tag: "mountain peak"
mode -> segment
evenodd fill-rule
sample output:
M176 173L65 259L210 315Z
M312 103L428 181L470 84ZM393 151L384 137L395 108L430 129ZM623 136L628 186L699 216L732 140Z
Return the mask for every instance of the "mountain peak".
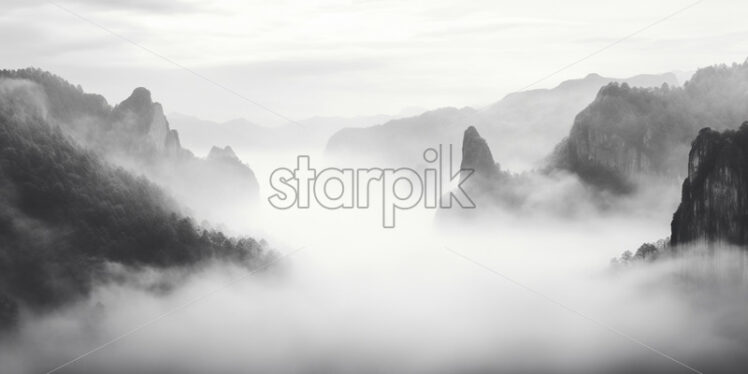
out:
M475 174L488 178L492 178L498 176L499 172L499 167L495 162L487 143L485 139L481 137L477 130L474 126L469 126L464 133L462 151L462 156L461 169L466 170L473 170Z
M128 99L129 100L131 99L135 101L151 103L152 102L151 93L147 88L142 87L138 87L133 90L133 91Z
M231 147L227 145L223 148L217 147L219 146L214 146L211 148L207 157L210 160L228 159L233 160L239 160L238 156L235 153Z
M148 111L153 105L151 93L149 90L143 87L138 87L133 90L131 94L128 98L121 102L119 106L138 111Z
M124 112L129 111L136 115L139 121L149 123L152 119L154 111L154 107L150 91L143 87L138 87L133 90L130 96L117 105L114 110L115 114L119 116Z
M474 138L481 138L480 134L478 133L478 129L471 125L465 130L465 139L469 138L473 139Z

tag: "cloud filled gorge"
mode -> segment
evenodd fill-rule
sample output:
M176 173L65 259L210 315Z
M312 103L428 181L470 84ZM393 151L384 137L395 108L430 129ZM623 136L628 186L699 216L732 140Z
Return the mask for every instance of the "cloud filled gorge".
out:
M454 225L450 231L430 228L431 211L407 211L398 230L382 231L376 223L334 211L319 210L285 216L265 229L309 247L290 259L290 270L281 277L228 284L246 273L226 263L177 271L142 267L113 269L108 262L99 265L122 282L93 283L79 302L43 315L21 314L18 331L4 336L0 361L9 372L44 372L218 287L216 294L68 367L67 372L98 373L162 372L167 373L242 372L578 372L629 372L633 366L644 371L681 372L683 368L523 290L443 249L446 245L524 284L704 370L736 363L730 353L745 348L723 331L734 333L741 320L724 318L738 313L743 304L732 305L736 291L726 285L715 301L704 306L672 277L678 264L611 276L603 271L610 256L666 232L667 221L647 222L622 215L604 220L586 211L572 219L497 219L486 225ZM50 140L51 149L75 159L73 146L56 144L55 135L32 126L28 135ZM179 284L168 293L158 292L165 285ZM309 244L323 230L331 235ZM548 201L560 198L548 191ZM144 249L143 255L161 253ZM37 152L43 161L50 154ZM148 233L151 226L136 226ZM7 127L13 134L21 128Z
M707 373L737 367L746 348L745 285L718 278L719 268L706 267L694 277L715 278L711 285L698 288L683 281L684 268L705 264L698 257L687 257L613 273L605 270L607 259L621 248L609 246L612 241L627 247L663 229L634 220L617 220L613 226L590 220L571 222L544 222L544 236L527 223L503 222L491 233L487 227L463 228L462 235L403 229L383 234L380 229L358 228L332 215L319 214L315 219L338 226L348 232L311 246L289 260L290 269L281 276L230 283L244 272L226 264L205 268L179 280L182 286L164 296L131 285L113 284L96 288L88 300L42 318L25 320L17 336L4 344L0 361L11 372L43 372L189 300L219 287L219 292L59 372L86 373L160 372L165 373L241 372L556 372L685 372L682 367L522 289L446 251L445 245L570 307L618 329ZM152 273L135 272L132 278L155 279ZM372 240L354 240L364 234Z
M453 222L449 228L431 226L434 211L413 209L404 213L397 229L381 230L376 220L358 220L366 211L345 212L321 209L264 212L260 220L272 237L284 239L289 250L303 246L304 250L288 260L289 271L281 276L242 281L247 269L238 264L258 260L260 246L251 239L235 240L196 226L154 185L105 164L44 121L49 111L24 99L32 110L0 111L3 197L0 213L3 269L15 269L0 275L3 308L9 299L21 312L11 311L18 328L2 337L0 356L3 372L45 372L167 312L168 317L59 371L76 373L342 372L681 372L686 364L706 372L738 369L746 348L744 252L719 251L706 259L697 251L616 272L606 268L609 257L667 232L667 220L642 218L638 210L615 209L615 214L602 214L592 204L568 211L568 205L591 200L588 191L572 176L551 174L508 175L495 164L487 144L473 128L467 132L462 161L488 182L499 182L497 201L544 213L500 215L491 210L482 222ZM119 109L138 103L152 121L150 94L139 88ZM210 158L243 167L230 148L215 148ZM12 99L35 96L32 85L14 85ZM664 213L636 195L630 205L645 205L654 217ZM635 339L677 359L680 363L631 341ZM204 294L211 296L185 308L181 307ZM225 207L216 205L214 214L223 215ZM154 124L146 119L131 124ZM38 307L36 301L55 303Z

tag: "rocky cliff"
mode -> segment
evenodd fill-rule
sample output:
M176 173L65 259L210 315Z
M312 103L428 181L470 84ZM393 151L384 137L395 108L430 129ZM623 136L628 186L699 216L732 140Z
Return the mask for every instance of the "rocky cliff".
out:
M492 180L498 178L500 171L499 165L495 162L490 149L485 139L481 137L475 127L471 126L465 130L463 138L461 169L464 173L468 170L473 170L471 178L482 178Z
M738 130L729 130L720 133L709 128L702 129L692 144L688 159L688 176L683 182L681 203L674 215L671 225L671 244L676 245L695 241L722 242L739 245L748 245L748 122L744 122Z
M585 190L581 184L575 183L571 185L553 175L548 175L538 171L528 171L520 173L513 173L507 170L503 170L495 160L491 148L475 127L471 126L464 130L462 141L462 158L460 166L462 181L461 187L475 205L475 209L456 209L440 210L439 219L459 219L474 218L484 214L491 216L495 214L529 215L560 214L566 216L587 210L598 203L585 194Z
M117 135L120 145L129 147L136 146L136 149L147 150L156 154L175 157L180 155L183 151L179 142L178 133L170 128L169 123L164 114L161 104L153 102L150 91L142 87L137 87L129 97L115 107L109 117L109 127Z
M670 180L684 176L687 172L685 162L690 142L704 123L718 129L730 129L748 117L748 90L744 90L748 83L748 63L728 65L722 65L701 69L682 87L638 88L623 84L612 83L602 88L593 102L577 115L569 135L556 147L550 160L551 168L570 170L591 185L616 192L630 192L642 181L656 177Z

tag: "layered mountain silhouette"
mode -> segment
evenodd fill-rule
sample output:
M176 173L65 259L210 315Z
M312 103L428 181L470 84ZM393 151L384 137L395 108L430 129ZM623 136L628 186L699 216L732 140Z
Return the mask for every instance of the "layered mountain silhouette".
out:
M533 167L552 151L555 144L567 134L576 114L593 100L600 87L610 82L618 81L645 87L658 87L665 83L676 87L678 83L674 74L652 75L643 75L625 79L606 78L592 73L586 78L567 81L552 89L539 89L509 94L500 101L480 110L468 107L458 108L449 107L426 112L417 116L393 120L381 125L363 128L348 128L340 130L331 137L327 146L327 152L332 155L361 158L366 161L379 163L417 166L421 162L418 150L440 144L451 144L461 137L464 127L471 124L482 133L497 158L510 170L529 169ZM532 142L532 147L525 146L526 142L516 142L517 138Z
M667 85L657 88L642 88L624 84L612 83L602 88L593 102L577 115L569 135L556 148L550 160L550 167L571 171L589 184L612 191L623 193L633 191L637 185L650 181L652 177L669 180L679 179L687 173L686 161L690 143L701 127L708 126L720 130L733 128L748 117L748 63L728 65L722 65L699 69L683 87L674 87Z
M134 89L131 95L112 108L102 96L86 93L81 89L50 73L36 69L0 70L0 78L5 78L6 85L27 85L27 95L44 106L44 119L74 139L81 145L92 150L109 161L139 174L143 174L156 183L164 187L181 202L185 203L201 218L216 220L222 219L212 214L217 206L230 207L248 212L258 200L258 184L253 172L248 166L231 160L207 160L195 157L192 152L182 147L178 132L171 128L160 104L153 101L150 91L141 87ZM234 186L228 195L226 186Z
M393 116L381 115L354 117L315 117L277 126L266 126L243 119L236 119L224 122L217 122L201 119L186 115L174 113L169 116L172 124L184 137L186 146L198 153L208 152L213 145L231 143L234 149L242 153L289 151L305 152L318 151L324 148L330 136L340 129L347 127L355 127L370 126L390 120Z
M158 117L157 107L153 113L138 110L149 106L148 92L139 88L131 99L110 112L100 97L73 90L39 71L25 72L39 75L49 86L45 88L31 80L0 78L0 327L14 326L23 311L44 312L86 296L96 283L110 281L112 264L136 269L146 267L158 269L193 266L209 260L225 260L252 266L263 260L264 252L261 245L253 239L231 239L220 232L198 227L157 185L106 162L99 152L84 148L71 134L66 133L64 121L75 122L81 114L101 119L110 116L135 116L130 131L145 134L154 144L141 149L169 155L180 149L169 143L170 131L155 132L151 126ZM113 130L116 122L100 122L101 129L80 128L76 135L105 136L99 133ZM58 89L69 91L71 95L59 95ZM162 129L168 130L168 124L163 123Z

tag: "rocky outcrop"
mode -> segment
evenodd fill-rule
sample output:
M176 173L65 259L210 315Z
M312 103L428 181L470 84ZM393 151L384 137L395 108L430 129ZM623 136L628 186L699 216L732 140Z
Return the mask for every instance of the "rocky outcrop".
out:
M111 116L113 122L122 122L122 126L127 126L131 130L140 134L145 134L150 131L156 109L153 102L150 91L142 87L136 87L129 97L113 108Z
M688 176L683 182L681 203L674 215L671 225L671 244L676 245L695 241L714 242L723 242L739 245L748 245L748 122L744 122L738 130L718 132L708 128L702 129L692 145L688 160Z
M558 145L550 159L550 168L567 170L576 174L587 183L608 190L621 193L630 192L643 181L651 181L652 177L668 180L683 177L687 172L685 162L691 140L695 137L699 128L705 123L719 130L730 129L748 117L748 92L744 88L748 83L748 63L717 66L701 69L682 88L665 85L659 88L649 89L632 87L627 84L612 83L602 88L593 102L577 115L568 137Z
M574 188L557 187L563 184L552 176L536 171L513 173L500 167L495 161L491 148L475 127L471 126L464 131L462 140L461 187L475 205L475 209L440 210L440 218L453 217L458 219L473 218L486 214L490 216L498 214L561 214L565 217L589 209L588 201ZM554 193L548 193L549 189L555 189Z
M175 156L180 154L181 148L176 130L172 130L164 114L161 104L153 102L150 91L142 87L137 87L131 95L112 110L110 117L110 128L119 135L119 140L125 143L124 146L130 147L134 144L140 148L151 147L156 153Z
M686 151L682 144L686 142L687 134L692 133L692 125L680 118L685 111L673 110L675 105L668 106L669 86L664 86L658 89L642 89L613 83L602 88L594 102L578 114L568 137L557 146L552 157L551 165L555 168L568 170L576 174L588 184L617 193L627 193L633 190L637 179L657 176L672 177L684 174L676 155L681 153L684 159Z
M467 171L472 171L472 177L477 178L482 178L491 180L499 177L500 169L499 165L495 162L490 149L485 139L481 137L475 127L471 126L465 130L463 138L461 168L464 176Z
M206 159L210 161L240 161L236 154L230 146L226 146L222 148L215 146L213 146L210 150Z

